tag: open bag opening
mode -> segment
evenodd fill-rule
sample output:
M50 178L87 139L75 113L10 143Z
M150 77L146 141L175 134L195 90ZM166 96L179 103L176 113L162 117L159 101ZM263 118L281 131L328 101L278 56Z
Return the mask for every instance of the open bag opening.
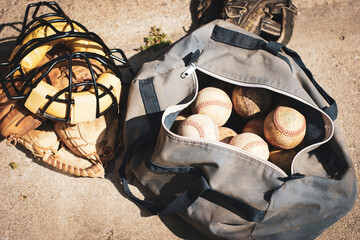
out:
M245 154L279 172L285 177L302 172L296 168L298 159L303 159L302 155L312 155L311 151L330 140L334 132L333 121L321 109L317 108L296 96L265 86L238 83L198 69L194 73L197 88L189 102L168 108L165 112L163 118L163 126L173 137L182 139L184 141L205 141ZM197 121L195 114L208 115L213 121L208 123L201 119ZM253 134L260 138L251 139ZM235 136L240 139L235 141Z

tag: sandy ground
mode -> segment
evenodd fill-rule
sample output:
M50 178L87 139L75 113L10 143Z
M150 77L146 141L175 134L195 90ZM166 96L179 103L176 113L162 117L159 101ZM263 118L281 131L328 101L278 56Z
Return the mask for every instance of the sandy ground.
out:
M7 146L6 139L0 138L0 240L15 239L188 239L205 239L193 228L176 216L159 217L155 216L148 216L125 197L119 186L119 180L116 170L105 179L74 178L57 172L32 157L30 153L21 147ZM338 123L345 137L358 177L360 151L358 146L360 125L359 116L360 94L360 24L358 20L360 16L360 1L344 0L293 0L299 11L295 24L294 34L288 46L297 51L324 89L337 100L339 111ZM159 0L85 1L60 0L59 4L67 15L86 26L89 30L98 34L110 48L119 48L123 49L136 69L148 58L135 50L144 44L142 39L148 35L151 26L161 27L163 32L168 33L168 39L175 41L185 35L192 23L190 8L191 0ZM360 205L358 200L352 211L322 234L317 240L360 239ZM20 0L0 0L0 24L4 24L22 22L27 4L34 1ZM18 35L17 30L6 26L0 33L0 57L6 57L12 49L14 37ZM9 167L10 162L16 162L18 166L15 170Z

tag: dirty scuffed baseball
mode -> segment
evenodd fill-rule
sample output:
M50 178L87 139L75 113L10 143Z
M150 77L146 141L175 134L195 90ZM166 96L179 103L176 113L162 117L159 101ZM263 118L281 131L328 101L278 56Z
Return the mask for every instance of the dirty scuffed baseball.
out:
M278 148L283 149L291 149L295 147L301 143L305 135L306 131L306 120L304 116L299 112L293 108L282 106L278 106L277 108L269 113L264 122L264 134L267 141L272 145Z
M260 117L262 118L256 118L251 120L243 127L242 131L243 133L248 132L253 133L263 138L264 140L264 123L265 117Z
M220 127L219 128L219 141L225 143L230 143L231 139L238 134L232 129L227 127L222 127L224 126Z
M270 151L269 160L269 161L273 163L282 169L286 174L290 175L291 173L291 167L293 160L297 153L298 152L294 149L285 150L283 149L274 149Z
M271 92L269 90L258 88L249 88L238 86L234 88L232 95L232 100L235 111L242 117L248 119L264 116L268 113L271 102L272 96Z

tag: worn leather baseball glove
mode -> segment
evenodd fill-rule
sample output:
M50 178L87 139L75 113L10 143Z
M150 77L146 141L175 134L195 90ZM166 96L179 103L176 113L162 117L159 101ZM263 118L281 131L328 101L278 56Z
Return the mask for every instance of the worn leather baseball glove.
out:
M55 131L68 148L76 155L87 159L94 164L100 163L104 167L114 154L116 149L116 145L118 130L118 119L116 114L113 110L106 114L92 121L76 123L59 122L55 122Z
M279 42L285 45L289 42L293 32L295 17L297 13L297 9L290 0L226 0L223 9L222 18L229 22L233 23L248 31L261 36L266 39Z
M73 83L78 83L86 81L92 80L92 78L89 67L84 59L73 59L71 63L71 71L69 68L69 61L64 61L59 63L54 66L45 77L43 80L55 87L61 90L69 86L69 78L71 74ZM93 59L89 59L90 65L94 73L94 77L98 77L101 73L106 71L105 67L97 61ZM54 58L62 55L68 52L62 52L52 57L46 54L40 65L43 65ZM43 74L46 69L38 73L35 77L35 79L39 78ZM77 91L83 90L82 88L78 88Z
M32 152L34 156L38 157L42 159L47 159L52 155L56 155L60 147L60 141L58 137L54 131L52 125L50 121L46 121L38 128L30 131L24 135L20 137L16 137L8 138L8 142L11 142L15 145L19 143Z
M295 17L297 13L297 9L291 0L199 0L196 11L198 24L202 25L216 19L223 19L236 25L237 25L246 30L260 36L269 41L276 41L285 45L289 42L293 32Z
M61 121L49 120L32 113L25 108L21 102L8 99L3 89L0 89L0 131L3 136L7 138L9 143L15 144L19 143L32 152L34 156L39 158L61 172L76 176L85 177L104 177L107 162L112 159L119 146L118 141L119 131L118 133L119 121L117 112L117 108L113 108L102 116L92 121L76 123L69 123ZM84 59L73 59L71 68L70 70L68 61L61 62L55 65L46 75L42 80L60 89L65 88L69 86L69 77L72 76L72 83L80 83L86 81L93 81L89 67L93 70L95 79L103 72L107 70L104 66L95 60L89 58L90 67ZM40 65L45 64L54 58L46 54ZM44 69L35 76L35 79L39 78L48 69ZM82 91L84 87L79 86L75 91ZM15 89L9 86L10 96Z
M103 177L105 172L104 167L101 163L93 163L84 158L76 156L68 149L63 145L60 139L55 132L50 121L46 121L37 129L32 130L26 134L20 137L12 137L9 141L16 145L18 143L22 145L27 149L31 151L33 155L39 158L43 161L52 166L57 170L61 171L68 174L83 177Z

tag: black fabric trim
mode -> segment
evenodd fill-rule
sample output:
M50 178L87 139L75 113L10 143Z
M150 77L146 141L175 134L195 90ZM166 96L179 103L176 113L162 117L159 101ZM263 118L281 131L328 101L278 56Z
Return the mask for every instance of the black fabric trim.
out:
M140 93L142 98L146 113L147 114L155 113L160 111L160 108L157 96L153 82L154 78L150 78L148 79L140 80L139 83L139 87Z
M213 30L211 37L213 40L224 43L229 45L246 49L250 50L261 49L262 49L264 45L266 45L265 41L260 39L256 39L247 35L224 28L220 27L216 25Z
M265 215L266 211L260 210L251 206L248 204L240 200L212 189L211 188L211 193L213 193L215 197L216 195L220 201L218 202L214 201L214 198L208 198L205 196L203 197L209 201L214 202L240 216L247 221L260 223L262 222Z
M150 78L148 79L140 80L139 83L139 88L146 114L152 129L154 135L157 135L161 126L161 120L162 112L160 108L156 92L154 85L154 78Z
M193 167L189 166L177 167L172 167L162 166L158 164L155 163L149 159L148 158L145 162L145 166L150 170L155 172L164 173L174 173L191 174L195 176L199 176L203 175L201 170L198 168Z
M335 150L331 147L330 142L327 143L322 145L310 152L310 154L314 154L327 173L329 175L331 179L341 180L346 172L348 171L349 166L346 161L343 160L337 157L336 150Z
M195 62L199 57L201 53L199 49L198 48L195 52L191 52L188 54L182 59L185 65L185 66L189 66L190 64Z
M181 194L173 201L162 210L158 213L159 215L177 213L185 210L189 207L206 191L210 189L210 187L204 177L199 177L194 181L188 189Z
M296 173L294 174L293 174L287 177L278 177L277 179L284 182L291 180L304 178L305 176L304 174Z
M257 50L261 49L266 51L278 57L286 62L289 66L292 72L292 67L289 60L284 56L278 53L284 46L283 44L273 41L267 42L264 40L256 38L237 32L224 28L217 26L215 26L212 33L211 38L215 41L221 42L232 46L241 48L249 50Z
M272 41L270 41L264 46L264 50L265 50L270 53L276 56L277 56L278 52L284 47L284 45L280 43Z

